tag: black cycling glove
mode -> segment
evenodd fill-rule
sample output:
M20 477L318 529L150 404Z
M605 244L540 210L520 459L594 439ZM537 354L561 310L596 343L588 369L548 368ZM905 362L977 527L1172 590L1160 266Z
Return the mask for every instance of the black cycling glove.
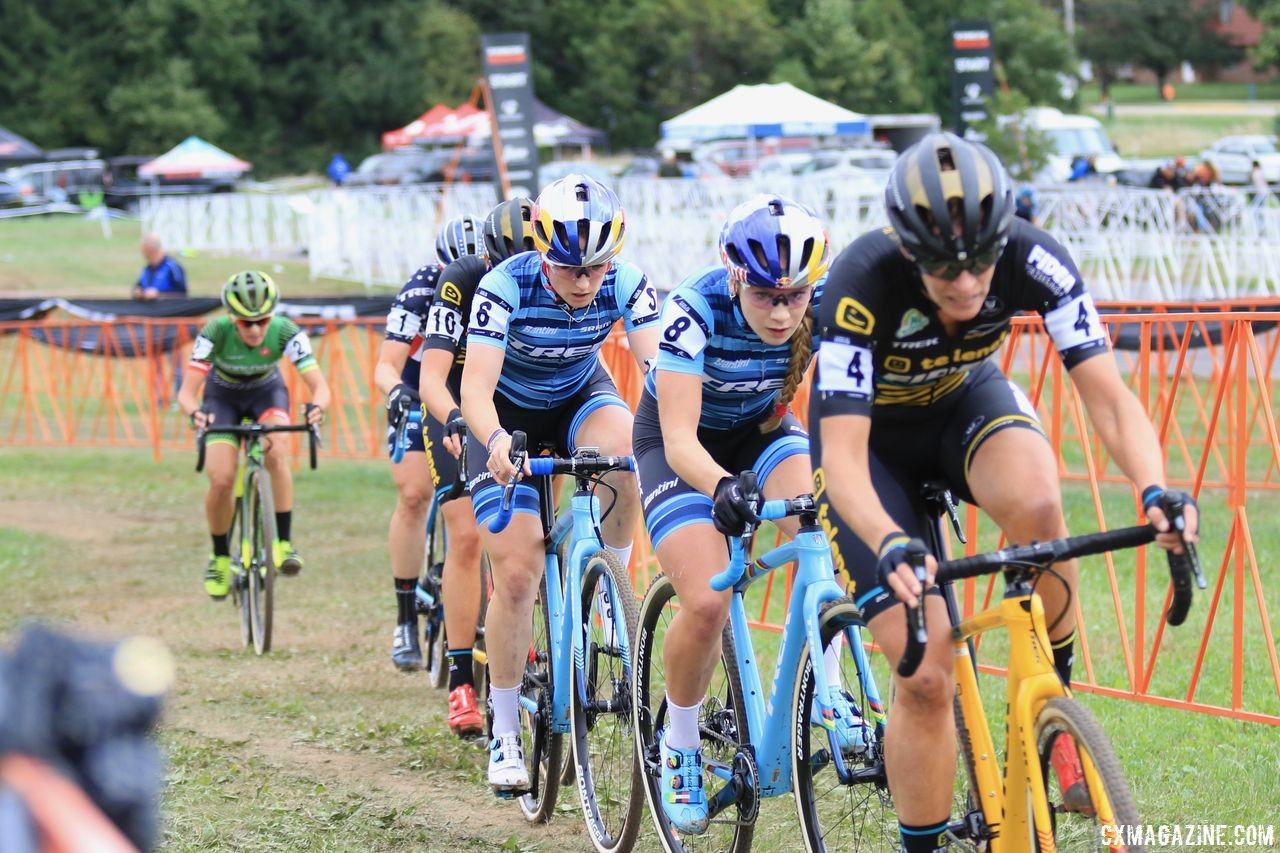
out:
M715 528L721 533L727 536L741 536L747 523L760 523L752 505L756 496L746 496L737 476L730 476L721 479L715 488L713 500L712 518Z
M910 538L904 533L899 531L886 536L881 545L876 571L878 581L886 591L890 590L888 583L889 576L894 574L898 565L903 564L912 565L909 556L909 551L914 549L927 555L928 551L923 541L918 538Z
M399 383L393 388L388 397L387 404L387 409L391 422L398 426L412 409L416 405L420 405L420 399L416 390L404 383Z
M452 437L462 441L466 426L460 409L454 408L450 412L444 425L444 436L448 438Z
M1188 506L1196 508L1198 513L1198 505L1195 499L1190 494L1175 490L1168 490L1156 485L1146 487L1142 494L1142 501L1144 512L1157 504L1173 525L1178 526L1182 524L1182 510Z

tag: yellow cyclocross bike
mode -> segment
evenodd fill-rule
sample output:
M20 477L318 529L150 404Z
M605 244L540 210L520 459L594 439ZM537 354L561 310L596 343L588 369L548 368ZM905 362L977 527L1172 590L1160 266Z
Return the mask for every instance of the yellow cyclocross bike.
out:
M204 468L206 439L209 434L233 435L241 439L242 451L235 482L234 513L228 539L232 545L230 595L240 613L241 637L245 648L251 644L260 656L271 649L274 601L274 583L278 568L274 551L276 524L271 478L264 464L263 437L276 433L305 432L309 433L309 459L312 470L317 466L317 449L320 443L319 427L304 420L301 424L280 425L253 422L226 426L209 426L197 433L197 473Z
M1138 845L1118 846L1119 836L1103 827L1137 825L1138 815L1123 771L1099 723L1087 709L1075 701L1055 670L1043 606L1035 584L1046 577L1056 578L1051 565L1075 558L1144 545L1155 540L1155 528L1148 524L993 551L939 563L935 581L943 590L951 620L955 656L957 740L967 785L960 814L947 829L958 849L1006 853L1014 851L1142 850ZM1004 762L1001 766L978 690L973 638L1003 628L1009 635ZM1193 545L1185 542L1183 555L1168 554L1174 594L1166 619L1173 627L1184 622L1192 597L1192 576L1201 590L1206 588ZM992 574L1002 570L1007 585L1001 602L967 619L959 619L952 581ZM908 644L897 671L908 678L924 656L924 608L908 608ZM1079 777L1064 784L1053 764L1054 752L1073 748L1078 758ZM954 504L944 487L926 488L926 503L933 509L944 507L959 535L960 527ZM1183 530L1182 505L1172 492L1163 508L1177 530ZM938 511L929 546L942 555L943 522ZM916 551L910 560L920 579L924 578L924 551Z

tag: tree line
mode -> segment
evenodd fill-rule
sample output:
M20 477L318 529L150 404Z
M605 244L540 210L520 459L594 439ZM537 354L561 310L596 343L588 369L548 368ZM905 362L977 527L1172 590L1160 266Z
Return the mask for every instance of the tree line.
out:
M60 0L56 3L0 0L0 123L45 147L94 146L107 154L160 153L192 132L254 162L258 176L320 169L335 150L354 160L377 149L380 132L401 126L438 101L455 104L466 98L480 72L479 33L528 30L532 39L536 93L547 104L608 133L614 149L652 146L661 121L741 83L788 82L859 112L937 112L948 122L951 114L949 23L952 18L986 18L992 23L1001 83L1014 102L1063 105L1062 78L1073 73L1080 56L1094 54L1105 70L1127 55L1140 65L1143 43L1179 55L1199 32L1181 0L1076 0L1082 24L1075 49L1063 30L1056 3L1025 0L533 0L518 4L491 0L122 0ZM1167 22L1176 13L1175 23L1148 34L1135 21ZM1129 26L1117 27L1110 8L1127 9ZM1136 6L1154 13L1134 18ZM1116 48L1127 32L1132 45Z

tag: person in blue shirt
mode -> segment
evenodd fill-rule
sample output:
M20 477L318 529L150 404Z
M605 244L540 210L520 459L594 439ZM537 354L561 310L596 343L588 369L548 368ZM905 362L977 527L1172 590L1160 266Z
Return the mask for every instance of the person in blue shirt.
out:
M350 164L341 152L334 154L329 163L326 170L328 176L336 186L341 186L352 170Z
M141 243L141 253L146 262L133 291L133 297L137 299L150 300L169 297L183 297L187 295L186 275L181 265L165 253L160 238L154 232L143 236Z
M668 722L661 735L663 812L679 832L699 834L708 828L708 804L704 795L699 716L728 616L731 593L711 590L710 578L728 563L727 535L741 534L745 523L755 518L739 481L740 471L754 470L765 498L788 498L812 491L808 436L788 407L814 355L814 317L831 254L825 229L812 210L786 197L762 193L732 210L719 238L722 264L695 272L668 295L661 312L659 351L636 414L633 436L645 523L662 569L674 584L681 607L669 626L663 648ZM798 531L796 518L778 522L789 536Z
M490 558L494 587L485 622L504 628L486 634L492 719L488 782L498 792L527 790L529 780L520 738L519 689L532 634L532 607L545 564L537 489L523 482L515 489L513 518L503 533L489 533L488 524L497 514L504 486L517 472L510 460L511 430L525 431L531 453L547 442L562 456L581 446L597 447L604 455L630 455L632 415L598 356L616 321L622 318L634 358L643 367L656 349L658 310L655 292L640 269L618 258L626 233L624 208L612 190L590 177L574 173L546 187L531 211L535 252L515 253L483 276L472 299L461 390L463 415L469 427L468 479L482 543ZM638 514L639 492L632 472L616 472L603 478L618 498L599 526L604 543L626 567Z

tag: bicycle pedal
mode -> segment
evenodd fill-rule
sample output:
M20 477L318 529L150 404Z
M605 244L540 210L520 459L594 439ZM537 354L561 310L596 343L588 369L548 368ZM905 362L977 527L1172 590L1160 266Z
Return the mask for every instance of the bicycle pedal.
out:
M514 800L529 794L531 791L527 790L494 790L494 794L496 798L506 800Z

